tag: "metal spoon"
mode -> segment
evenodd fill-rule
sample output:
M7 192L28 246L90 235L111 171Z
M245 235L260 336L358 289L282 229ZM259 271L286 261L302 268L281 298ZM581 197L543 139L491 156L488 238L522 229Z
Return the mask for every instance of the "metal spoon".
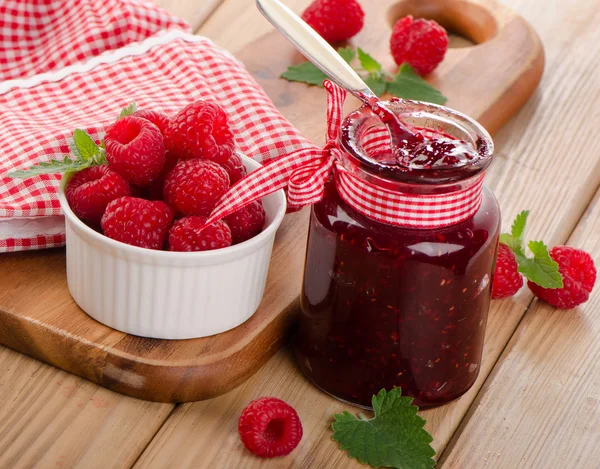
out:
M325 73L332 81L348 91L360 100L369 105L387 128L390 133L393 148L398 150L402 141L415 138L414 134L391 112L344 59L314 30L291 10L278 0L256 0L257 6L261 13L315 65Z

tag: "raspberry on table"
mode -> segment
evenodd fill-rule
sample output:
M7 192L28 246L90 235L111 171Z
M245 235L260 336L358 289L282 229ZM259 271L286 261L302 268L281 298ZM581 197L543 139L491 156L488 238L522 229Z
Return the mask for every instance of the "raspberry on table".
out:
M252 238L261 232L265 222L266 215L263 207L261 201L255 201L251 203L224 218L230 229L231 229L233 244L237 244Z
M515 255L507 245L500 243L498 247L498 252L492 286L492 299L498 299L512 296L517 293L524 284L522 275L518 271L518 264Z
M364 24L364 12L359 3L355 0L316 0L308 6L302 15L302 19L306 22L324 39L329 42L335 42L344 41L349 39L360 32Z
M164 200L173 207L178 214L208 216L218 201L229 188L229 177L225 169L218 164L211 161L199 159L181 160L165 178L164 191Z
M128 196L113 200L109 203L102 218L101 223L104 234L110 238L128 244L145 248L159 250L163 248L169 229L173 220L173 211L168 205L160 201L150 201Z
M230 180L230 185L233 185L241 179L247 175L247 171L244 165L240 156L235 152L226 162L222 163L222 165L228 173Z
M238 424L238 431L242 442L247 449L257 456L268 458L286 455L295 449L302 437L303 431L299 416L293 408L282 400L272 397L262 397L249 403L241 413Z
M230 229L225 222L219 220L203 229L207 217L189 216L176 221L171 228L169 232L168 242L170 251L183 251L187 252L198 251L205 251L229 247L232 243L232 238Z
M115 199L129 195L131 191L129 183L121 176L106 165L94 166L79 171L72 176L66 188L65 193L69 205L77 217L95 226L99 226L103 214L108 204Z
M558 269L563 279L563 288L553 289L546 289L528 280L528 287L538 298L560 309L568 309L573 308L587 301L596 281L597 272L592 257L584 251L568 246L554 246L549 253L551 258L558 263Z
M158 127L147 120L139 117L126 116L108 127L104 138L106 150L106 156L110 168L122 175L130 182L141 187L146 186L159 176L165 163L165 149L163 137Z
M171 120L168 116L164 114L157 111L147 110L136 110L132 115L132 116L141 118L146 120L157 126L157 127L163 136L165 135L165 131Z
M395 23L390 40L390 45L392 56L398 65L409 63L419 75L427 75L435 69L443 59L448 47L448 36L446 30L435 21L420 18L416 19L409 15L400 19Z
M214 102L199 100L186 106L174 116L165 131L165 141L168 149L182 159L200 158L214 161L218 163L224 163L232 156L235 146L234 138L229 126L228 117L223 108Z

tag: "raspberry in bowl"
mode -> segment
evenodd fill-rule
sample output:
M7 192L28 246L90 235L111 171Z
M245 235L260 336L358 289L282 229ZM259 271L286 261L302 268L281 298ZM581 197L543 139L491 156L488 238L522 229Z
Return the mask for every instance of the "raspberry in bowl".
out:
M264 225L261 230L254 230L251 238L230 246L231 232L224 222L210 226L199 239L193 230L203 218L198 214L186 215L171 225L175 213L164 202L146 200L130 196L127 187L115 191L115 197L124 195L108 203L102 221L105 232L118 239L112 239L89 226L77 216L68 202L66 188L74 175L66 174L61 181L59 197L66 224L67 279L69 290L77 304L94 319L115 329L139 336L164 339L183 339L205 337L235 328L254 314L262 298L275 235L285 213L286 205L284 191L279 191L263 197ZM250 172L260 167L259 163L242 155L243 166ZM188 246L195 243L213 250L189 252ZM170 239L172 250L160 250ZM134 227L123 220L137 220ZM243 216L243 220L257 218ZM151 225L151 232L143 231ZM96 177L107 177L104 173Z

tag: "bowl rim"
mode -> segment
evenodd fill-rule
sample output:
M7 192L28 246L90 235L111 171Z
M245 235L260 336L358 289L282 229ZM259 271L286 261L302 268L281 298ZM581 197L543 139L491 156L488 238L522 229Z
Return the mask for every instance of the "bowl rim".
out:
M183 252L174 251L156 250L130 245L110 238L92 229L79 219L70 208L65 192L66 185L74 173L65 173L61 179L58 194L61 208L66 219L87 236L114 249L130 253L142 254L160 259L193 259L210 261L225 257L230 258L238 254L244 254L257 248L274 236L281 223L286 212L287 203L284 191L280 189L268 195L276 195L279 200L279 206L271 221L261 233L241 243L223 248L207 251ZM241 157L244 164L251 172L261 167L261 164L239 152L235 152Z

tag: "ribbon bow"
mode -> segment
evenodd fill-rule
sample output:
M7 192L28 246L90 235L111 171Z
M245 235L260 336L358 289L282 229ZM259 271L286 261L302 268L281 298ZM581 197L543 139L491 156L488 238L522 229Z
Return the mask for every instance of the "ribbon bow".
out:
M221 199L206 222L208 225L273 192L287 187L289 206L300 207L316 203L322 199L326 182L334 175L338 193L345 202L358 212L374 220L391 225L414 228L437 228L461 222L473 216L481 204L483 176L478 177L470 187L453 192L435 195L423 195L407 194L382 188L368 182L348 170L342 163L344 155L338 144L338 135L342 120L342 112L347 92L330 81L325 81L324 86L328 93L327 118L327 143L322 149L315 146L290 153L256 170L231 187ZM374 138L375 145L386 140Z

